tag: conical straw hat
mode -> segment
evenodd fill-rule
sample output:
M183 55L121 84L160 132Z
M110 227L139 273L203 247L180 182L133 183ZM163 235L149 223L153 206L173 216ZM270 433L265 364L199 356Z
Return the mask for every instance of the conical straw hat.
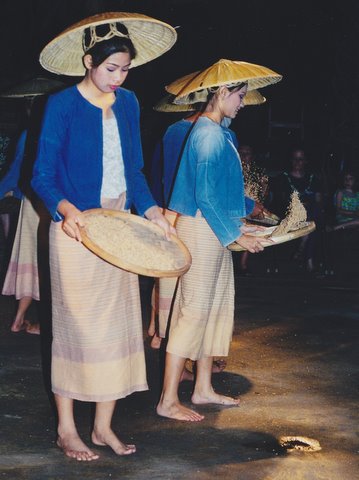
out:
M175 104L174 105L173 100L176 96L170 94L166 94L153 108L154 110L160 112L169 113L184 112L188 112L195 111L196 107L192 104L180 103L182 104Z
M166 94L153 108L157 111L167 113L184 112L188 112L195 111L196 109L195 105L197 102L191 98L188 103L184 101L190 97L182 97L180 103L173 103L175 96L171 94ZM243 102L245 106L256 105L262 104L266 102L266 98L257 90L252 90L245 95ZM199 99L197 103L201 102Z
M65 87L65 84L59 80L41 77L36 77L32 79L24 82L9 89L5 91L0 94L1 97L10 98L15 98L32 97L49 94Z
M248 91L243 100L243 102L245 106L256 105L260 105L266 102L266 97L265 97L257 90L250 90L252 91Z
M135 47L137 52L136 58L132 60L131 67L139 66L152 60L158 57L171 48L176 41L177 34L174 28L163 22L142 14L119 12L108 12L89 17L73 25L68 28L45 46L40 55L40 64L47 70L54 73L75 76L80 76L84 75L85 71L82 61L84 53L82 40L85 29L89 27L118 22L124 24Z
M248 83L248 91L264 87L279 82L282 78L282 76L266 67L242 61L234 61L222 59L203 71L198 71L183 77L173 82L165 88L167 91L176 96L175 102L179 103L182 98L200 91L225 85L229 86L244 82Z

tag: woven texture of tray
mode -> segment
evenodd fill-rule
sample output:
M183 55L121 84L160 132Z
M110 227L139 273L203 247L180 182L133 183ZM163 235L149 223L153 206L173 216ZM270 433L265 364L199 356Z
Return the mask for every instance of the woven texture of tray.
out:
M268 244L262 245L265 247L273 246L293 240L299 238L308 234L314 231L316 227L315 222L311 221L312 222L304 222L304 224L301 228L291 231L279 236L275 236L275 232L271 237L273 227L268 227L268 237L272 241L268 241ZM231 243L227 248L232 251L242 251L247 250L236 243ZM265 237L265 234L261 233L260 235L255 235L258 236Z
M118 267L137 274L154 277L177 277L185 273L190 267L192 259L188 249L178 237L172 235L171 242L167 240L162 229L151 221L129 213L100 208L84 211L85 226L81 232L83 243L86 247L101 258Z

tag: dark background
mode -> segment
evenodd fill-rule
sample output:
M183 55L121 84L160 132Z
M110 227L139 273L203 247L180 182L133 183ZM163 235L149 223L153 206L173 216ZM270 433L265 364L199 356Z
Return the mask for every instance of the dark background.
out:
M268 99L265 105L243 109L232 125L242 143L252 143L259 160L270 170L275 171L285 167L289 149L300 141L304 145L314 170L335 176L343 166L356 165L359 152L359 111L358 12L357 1L349 0L330 2L325 1L239 0L29 0L2 0L0 6L0 92L33 77L40 75L61 79L68 84L78 81L76 77L69 78L52 75L42 69L38 61L39 53L46 43L71 24L96 13L107 11L124 11L144 13L166 22L177 28L178 40L174 47L160 58L132 70L124 86L135 91L141 103L144 148L147 167L155 144L167 125L178 119L178 114L155 113L152 107L165 93L164 86L182 75L208 66L221 58L246 61L264 65L283 75L281 83L264 88L261 93ZM0 130L16 131L23 113L24 100L1 99ZM279 127L270 122L278 122L283 126Z

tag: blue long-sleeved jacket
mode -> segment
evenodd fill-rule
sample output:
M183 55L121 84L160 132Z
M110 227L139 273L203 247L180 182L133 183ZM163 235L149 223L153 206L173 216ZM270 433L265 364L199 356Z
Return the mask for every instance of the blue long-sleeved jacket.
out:
M57 210L60 201L66 199L72 203L80 210L100 207L100 200L103 171L103 147L102 110L88 102L80 93L76 85L49 97L46 108L32 180L32 187L44 202L54 220L59 221L62 217ZM143 215L146 210L155 204L142 171L143 159L140 135L138 102L133 92L120 88L116 93L116 100L112 107L117 120L121 142L127 189L127 199L126 208L134 206L139 214Z
M240 236L241 219L250 213L254 207L254 201L245 197L242 170L239 155L233 143L233 137L229 129L222 127L206 117L200 117L192 131L185 146L172 195L169 204L169 208L185 215L194 216L199 209L223 246L227 246ZM174 171L174 159L178 158L183 141L189 126L189 122L183 120L169 127L163 139L164 159L164 186L165 198L168 198Z
M21 134L18 140L16 145L16 149L14 158L11 163L7 172L0 182L0 198L3 198L8 191L13 191L13 196L22 200L23 194L18 186L21 168L24 157L25 148L27 133L25 129Z

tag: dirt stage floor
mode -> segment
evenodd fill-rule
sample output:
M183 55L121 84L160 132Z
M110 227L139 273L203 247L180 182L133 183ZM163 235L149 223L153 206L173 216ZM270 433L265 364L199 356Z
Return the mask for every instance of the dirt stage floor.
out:
M15 307L13 297L0 297L1 318L0 357L0 479L53 480L157 479L316 480L359 480L358 403L358 319L359 290L358 273L359 246L353 240L350 248L335 248L317 275L308 275L289 260L292 252L278 247L250 259L251 276L239 275L238 262L239 254L235 253L236 275L236 308L234 337L226 370L213 376L217 391L241 396L241 405L236 408L208 406L197 409L206 414L201 423L182 423L158 417L154 411L159 392L159 353L151 350L145 333L149 391L133 395L119 402L114 418L114 427L124 441L137 444L137 453L128 457L117 457L107 448L96 448L102 457L95 462L81 463L65 458L55 444L55 424L51 401L48 396L49 322L44 321L42 338L24 333L12 334L8 330ZM280 436L306 437L320 442L321 450L313 452L291 451L280 444ZM87 442L92 411L90 404L82 403L76 406L80 432ZM141 277L145 332L148 317L151 280ZM192 384L184 381L181 385L181 398L188 405ZM34 306L31 313L34 321L38 317L38 311ZM290 445L302 446L307 440L300 439Z

